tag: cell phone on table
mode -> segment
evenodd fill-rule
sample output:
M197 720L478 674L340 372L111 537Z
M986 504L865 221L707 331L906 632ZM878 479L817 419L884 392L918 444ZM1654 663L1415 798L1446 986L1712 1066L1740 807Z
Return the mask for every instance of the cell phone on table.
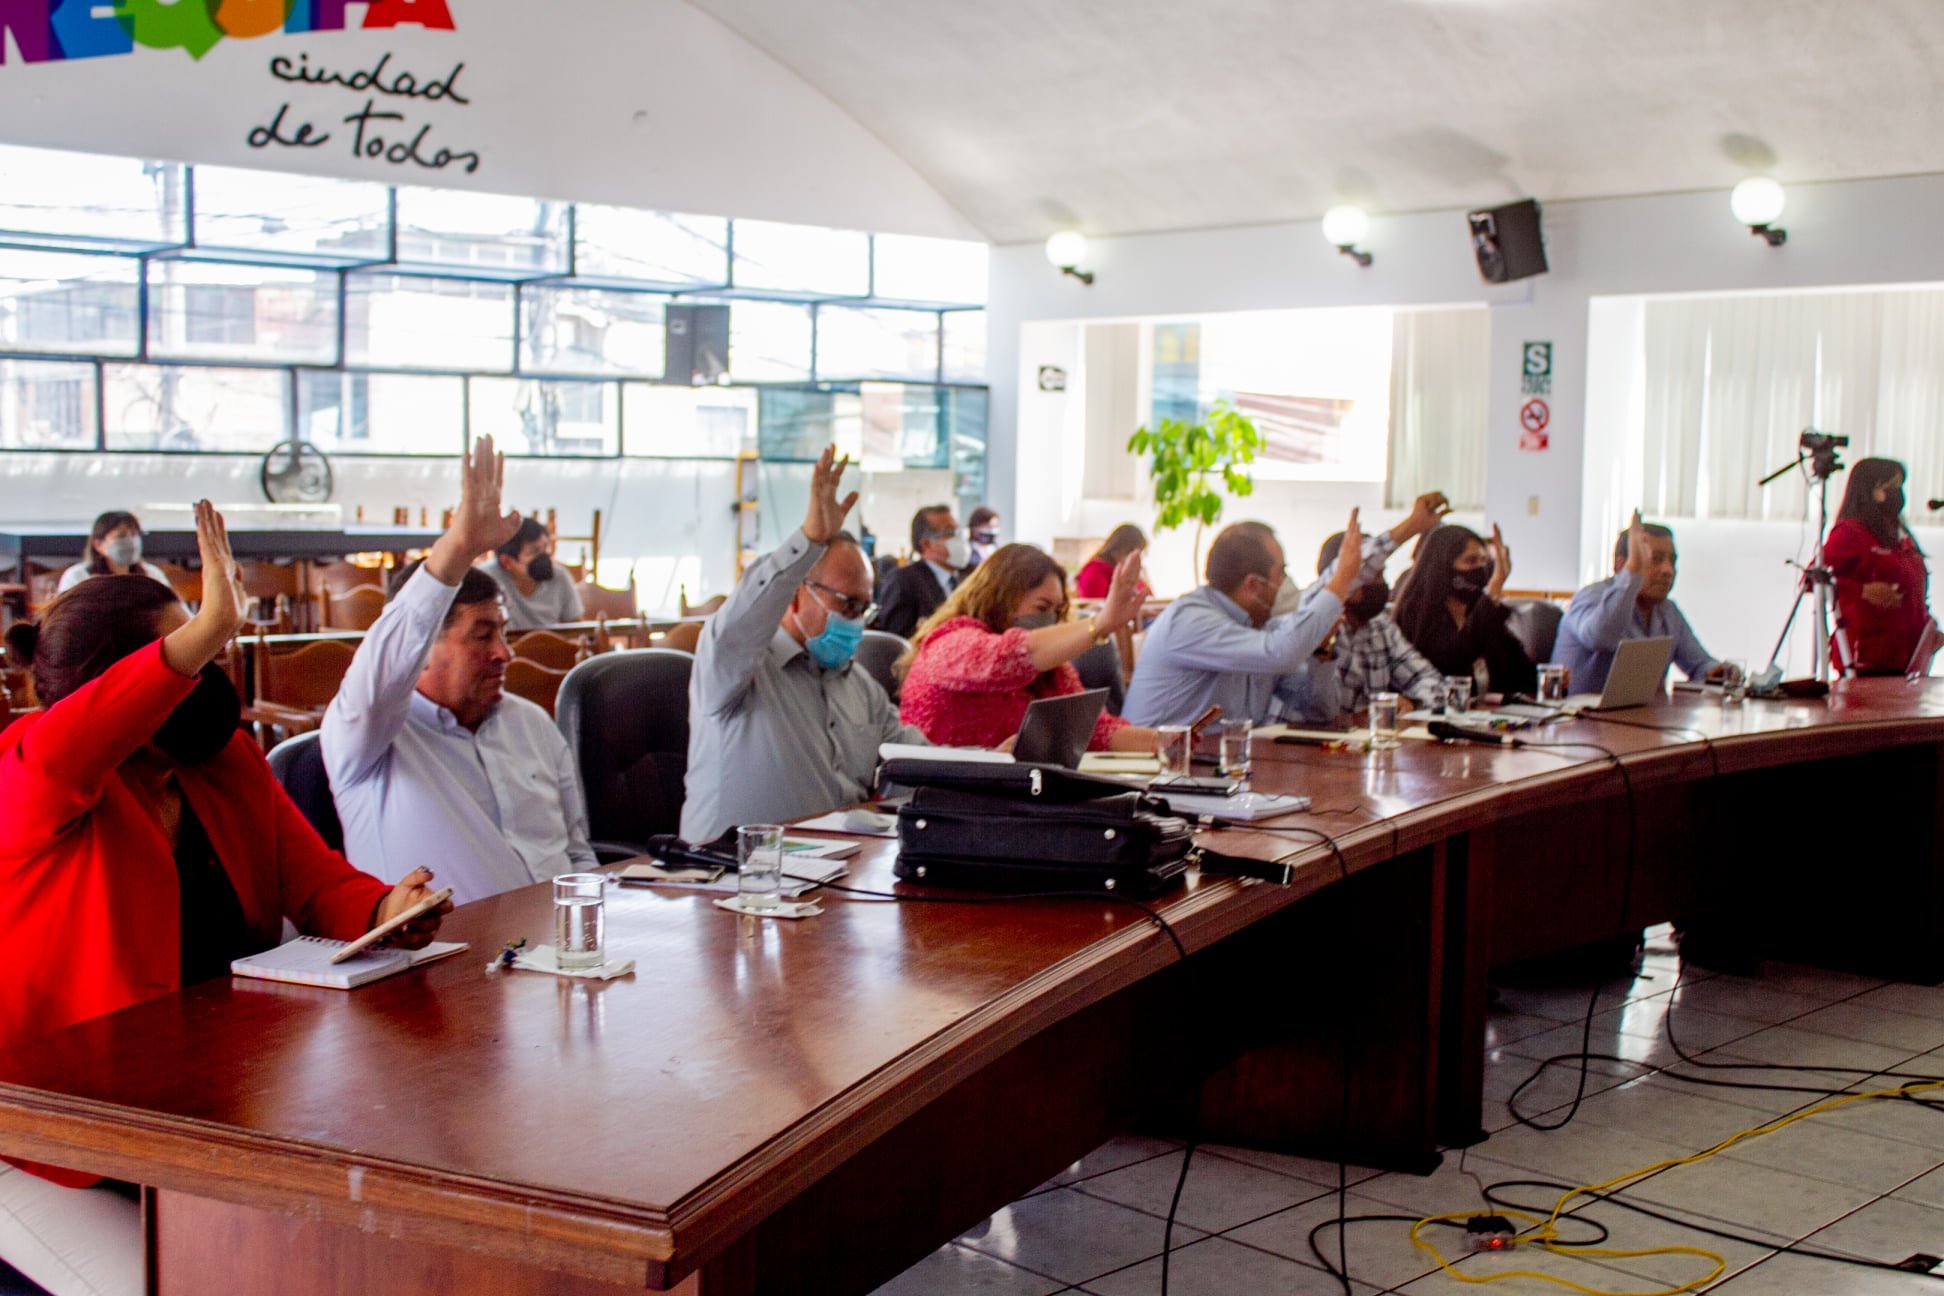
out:
M1203 713L1190 724L1191 737L1198 737L1204 728L1221 717L1223 708L1218 704L1212 704Z
M410 922L449 900L453 894L452 888L448 887L433 893L402 912L359 937L331 956L329 963L334 964L343 962L389 936Z

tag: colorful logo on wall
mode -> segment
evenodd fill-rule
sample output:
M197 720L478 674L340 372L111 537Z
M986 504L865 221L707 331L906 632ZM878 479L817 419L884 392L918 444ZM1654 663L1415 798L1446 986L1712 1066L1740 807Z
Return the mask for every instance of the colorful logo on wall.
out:
M0 66L5 64L10 40L24 62L37 63L130 54L138 46L156 49L182 49L198 60L226 38L253 39L277 32L296 34L348 30L353 5L362 10L361 30L388 29L411 26L435 30L455 30L447 0L112 0L0 0Z

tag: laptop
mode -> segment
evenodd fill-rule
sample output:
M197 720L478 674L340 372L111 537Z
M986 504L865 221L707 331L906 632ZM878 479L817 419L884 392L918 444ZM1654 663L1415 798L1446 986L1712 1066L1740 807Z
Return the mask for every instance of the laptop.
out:
M1033 700L1026 710L1012 754L1017 761L1077 768L1086 751L1109 694L1105 687L1063 696Z
M1525 718L1543 718L1557 715L1618 710L1646 706L1661 695L1666 674L1671 661L1674 641L1671 637L1624 639L1617 650L1602 693L1571 694L1556 706L1518 704L1500 707L1496 714Z

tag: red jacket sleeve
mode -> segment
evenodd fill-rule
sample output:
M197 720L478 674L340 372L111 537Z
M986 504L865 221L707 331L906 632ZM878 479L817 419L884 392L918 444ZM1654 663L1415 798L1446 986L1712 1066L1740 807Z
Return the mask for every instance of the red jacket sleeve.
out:
M9 845L28 852L54 839L98 802L106 777L152 738L172 710L195 688L195 677L181 675L166 663L159 640L126 657L43 712L11 725L0 742L0 820L8 824Z
M1830 531L1824 542L1823 551L1824 560L1839 580L1856 579L1878 542L1872 533L1861 523L1852 518L1840 520Z
M1042 673L1032 665L1026 630L1012 629L997 635L978 619L958 617L936 628L923 643L919 657L933 686L956 692L1010 692L1029 687Z
M262 773L264 803L270 810L277 849L277 866L283 911L302 933L350 941L369 930L377 906L391 889L387 884L353 867L341 854L329 848L273 776L252 743L255 761Z

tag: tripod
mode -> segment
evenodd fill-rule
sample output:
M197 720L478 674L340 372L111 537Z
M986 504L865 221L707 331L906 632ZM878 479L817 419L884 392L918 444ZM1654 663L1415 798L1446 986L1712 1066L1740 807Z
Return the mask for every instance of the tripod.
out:
M1760 479L1757 487L1764 487L1807 463L1811 477L1818 485L1818 510L1816 543L1809 564L1802 567L1796 595L1761 682L1772 689L1782 677L1778 664L1805 596L1813 592L1815 680L1826 693L1830 678L1831 666L1829 649L1830 629L1829 607L1833 589L1833 574L1824 562L1823 547L1828 525L1827 499L1831 477L1843 468L1836 447L1848 444L1848 438L1825 436L1806 429L1801 437L1798 457Z

